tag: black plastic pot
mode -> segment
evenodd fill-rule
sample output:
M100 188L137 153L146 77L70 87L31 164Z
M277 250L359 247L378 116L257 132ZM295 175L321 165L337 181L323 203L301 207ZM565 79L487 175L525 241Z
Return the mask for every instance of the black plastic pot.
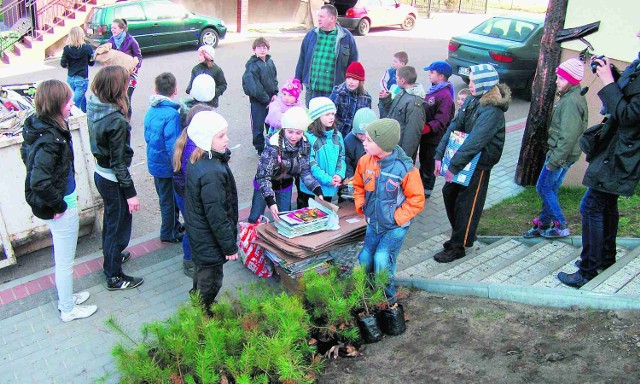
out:
M359 328L361 335L362 339L365 344L373 343L377 342L381 340L383 336L382 332L379 327L376 318L373 314L366 316L361 313L356 316L356 322Z
M385 334L393 336L398 335L404 333L406 329L406 325L404 312L403 307L399 302L394 309L383 309L378 311L376 315L379 324L381 329Z

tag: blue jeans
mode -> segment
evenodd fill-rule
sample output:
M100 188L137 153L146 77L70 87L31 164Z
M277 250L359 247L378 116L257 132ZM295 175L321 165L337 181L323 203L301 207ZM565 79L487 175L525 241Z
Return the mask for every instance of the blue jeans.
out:
M89 82L88 78L84 78L79 76L75 76L71 77L67 77L67 82L73 91L73 100L76 106L86 113L86 99L85 95L87 91Z
M602 265L612 264L615 260L616 252L616 239L619 219L618 204L618 195L608 193L595 190L588 188L581 202L580 210L582 217L582 246L580 270L581 275L590 280L598 274L597 270Z
M402 246L405 237L408 231L408 227L400 227L377 234L371 226L367 226L363 247L359 255L359 264L370 274L377 274L385 270L389 273L389 284L385 290L385 294L390 301L395 301L396 289L394 280L396 269L396 260Z
M161 212L161 220L160 239L163 241L170 241L179 237L179 210L175 200L175 196L173 182L173 178L164 178L154 177L154 185L159 198L159 204Z
M191 259L191 250L186 230L183 234L182 244L184 256L184 260L186 261L190 261ZM184 200L179 194L175 193L175 199L180 211L182 212L183 216L185 216L185 211Z
M122 252L127 246L131 237L132 225L132 217L125 197L117 182L106 179L98 174L94 172L94 181L104 203L103 228L102 233L103 255L104 259L103 264L103 272L108 279L118 277L122 274Z
M254 189L250 214L248 220L251 223L256 223L259 218L264 212L267 207L266 202L260 190ZM280 212L283 212L291 210L292 187L283 190L275 191L276 204Z
M558 200L558 189L562 184L569 168L574 163L570 162L552 171L547 168L549 157L547 157L536 185L537 192L542 200L542 210L538 219L545 225L549 225L556 221L566 226L566 221Z
M53 243L53 247L55 266L55 282L59 300L58 307L59 311L68 312L72 311L74 307L73 296L73 266L76 253L76 249L79 229L79 221L77 208L68 208L60 218L48 220L45 220L51 232Z

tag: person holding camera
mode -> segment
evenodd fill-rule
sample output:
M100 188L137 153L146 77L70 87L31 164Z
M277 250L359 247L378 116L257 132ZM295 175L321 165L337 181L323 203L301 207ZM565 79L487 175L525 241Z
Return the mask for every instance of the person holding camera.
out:
M581 142L582 149L586 153L589 164L582 183L588 187L581 203L580 211L582 216L582 249L577 272L570 274L560 272L557 277L564 284L578 288L582 287L597 275L599 270L605 269L614 264L616 260L616 240L619 218L617 201L620 195L629 196L633 194L640 179L640 78L640 54L624 71L616 81L610 59L606 57L599 57L592 59L591 66L604 86L597 94L603 105L602 112L605 116L603 123L586 131ZM599 129L599 135L595 138L589 133ZM640 31L636 35L640 39Z

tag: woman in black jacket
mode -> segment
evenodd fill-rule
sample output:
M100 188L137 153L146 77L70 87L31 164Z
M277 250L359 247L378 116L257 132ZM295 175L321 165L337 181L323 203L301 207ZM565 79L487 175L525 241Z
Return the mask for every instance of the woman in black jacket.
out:
M59 300L58 307L64 322L91 316L98 308L94 305L76 305L88 300L89 292L73 293L73 266L76 250L79 226L76 186L74 176L74 158L71 137L66 120L73 105L73 93L69 86L59 80L46 80L37 87L35 99L35 113L26 118L23 130L24 141L21 147L22 160L26 166L25 195L27 203L31 206L34 215L47 223L51 232L54 246L55 280Z
M203 111L196 113L187 128L188 136L197 146L192 153L187 168L187 175L185 195L185 225L190 242L192 259L196 267L191 292L199 292L202 303L207 314L211 315L210 308L222 286L223 274L223 265L227 260L237 260L238 196L234 177L228 165L230 154L228 148L227 121L215 111Z
M126 275L122 272L123 252L130 240L132 225L132 213L139 210L140 206L132 178L128 168L131 164L133 151L130 145L131 135L131 126L127 118L129 106L127 92L129 85L129 72L122 66L108 66L101 68L96 75L91 86L93 94L89 97L87 112L91 150L96 160L94 179L98 190L104 202L103 230L102 234L104 262L103 270L107 280L107 289L114 290L135 288L143 283L143 279Z

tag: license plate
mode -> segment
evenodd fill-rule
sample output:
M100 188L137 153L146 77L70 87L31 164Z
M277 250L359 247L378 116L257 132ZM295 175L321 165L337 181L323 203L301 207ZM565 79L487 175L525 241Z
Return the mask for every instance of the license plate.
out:
M470 72L470 69L467 67L459 67L458 70L458 74L460 75L469 76Z

